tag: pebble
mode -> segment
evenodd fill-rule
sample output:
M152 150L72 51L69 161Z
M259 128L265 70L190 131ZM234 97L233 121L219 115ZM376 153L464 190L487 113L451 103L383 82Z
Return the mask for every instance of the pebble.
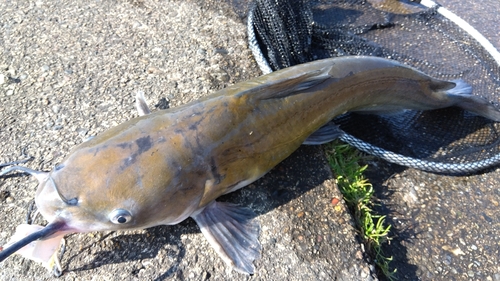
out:
M355 255L356 258L360 260L363 259L363 253L362 252L358 250Z
M9 68L7 71L8 75L9 73L11 77L15 77L16 76L16 72L13 68Z
M54 126L54 122L53 122L49 120L50 121L46 121L45 126L47 129L52 128L50 127Z
M9 196L10 198L10 192L6 190L2 190L0 193L0 201L5 201Z
M4 84L5 82L5 75L4 74L0 74L0 85Z
M61 106L59 105L56 105L52 106L52 111L57 114L57 112L58 114L61 108Z
M202 56L206 56L207 52L205 49L198 49L197 52L197 54Z
M227 50L223 48L214 48L213 51L215 54L219 54L226 55L229 53L228 50Z
M365 265L362 269L362 273L359 275L365 275L366 277L364 278L365 280L368 279L368 278L371 274L371 272L375 272L375 268L374 265L369 265L366 267Z
M230 80L230 76L223 70L218 70L220 71L214 71L216 72L212 73L215 78L221 82L228 82Z
M445 258L443 262L444 264L449 265L451 264L452 258L450 255L445 255Z

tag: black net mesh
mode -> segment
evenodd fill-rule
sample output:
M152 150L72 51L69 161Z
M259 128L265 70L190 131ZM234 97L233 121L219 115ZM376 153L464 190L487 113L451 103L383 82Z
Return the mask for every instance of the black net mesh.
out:
M473 86L474 94L481 96L498 105L500 94L500 68L491 53L460 26L441 14L443 9L438 6L428 8L420 4L407 1L387 0L358 1L354 0L335 1L257 0L249 16L248 26L250 46L262 70L268 72L313 60L346 55L369 55L395 59L418 69L434 77L446 80L463 79ZM455 108L422 112L408 111L393 115L372 115L346 114L333 120L346 133L340 138L362 150L401 165L442 173L471 173L500 163L500 124Z

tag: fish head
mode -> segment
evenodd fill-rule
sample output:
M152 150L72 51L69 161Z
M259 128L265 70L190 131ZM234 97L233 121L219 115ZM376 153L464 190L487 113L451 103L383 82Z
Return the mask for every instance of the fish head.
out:
M103 166L102 164L89 162L84 165L80 165L73 160L58 166L49 174L46 180L39 185L35 199L36 205L39 211L47 221L64 221L66 231L79 232L84 232L118 230L123 230L143 228L149 226L150 222L155 219L155 213L150 209L159 202L148 193L142 194L135 189L133 180L129 178L130 174L117 174L112 166Z
M88 144L77 147L62 163L56 166L40 184L35 199L37 207L46 220L51 221L57 220L64 221L68 230L82 232L142 229L163 224L175 224L185 219L198 208L198 204L203 193L198 187L205 185L201 177L192 176L194 172L187 176L183 175L189 168L171 159L179 159L173 149L154 147L158 143L163 144L168 142L156 142L152 136L149 150L141 146L141 136L113 142L109 141L100 141L98 136Z
M121 208L116 208L117 197L112 197L107 200L108 205L104 206L102 199L107 197L104 191L98 196L92 196L95 190L93 186L88 184L88 180L80 178L76 172L72 176L68 177L68 173L57 172L57 168L47 175L47 179L40 183L35 198L35 202L38 210L46 220L50 222L57 221L61 222L61 231L70 232L86 232L124 229L120 225L129 225L133 224L133 219L131 215L130 206L121 205Z
M182 136L174 133L167 137L144 133L159 130L146 130L142 125L140 132L134 131L127 135L127 128L135 128L134 123L128 123L109 130L75 147L65 160L49 172L40 172L21 167L12 167L2 173L7 173L13 170L22 170L36 177L39 183L35 198L37 209L49 223L44 229L32 234L13 246L11 252L16 251L34 240L43 241L69 233L142 229L158 225L177 224L205 206L199 206L206 181L203 175L204 167L183 150ZM0 252L0 260L10 254Z

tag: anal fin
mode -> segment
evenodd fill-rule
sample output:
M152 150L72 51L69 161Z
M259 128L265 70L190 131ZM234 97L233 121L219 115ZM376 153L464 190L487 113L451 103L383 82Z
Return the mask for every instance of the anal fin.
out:
M255 215L250 209L237 206L233 204L213 201L200 212L192 217L197 223L205 237L220 256L225 262L239 272L249 274L253 274L255 269L252 262L260 256L261 245L258 240L260 227L257 221L252 219Z

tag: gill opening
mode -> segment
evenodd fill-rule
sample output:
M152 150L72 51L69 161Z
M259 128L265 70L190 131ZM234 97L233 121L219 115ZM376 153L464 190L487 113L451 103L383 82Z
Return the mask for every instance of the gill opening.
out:
M55 182L51 176L49 175L48 174L48 178L51 182L55 190L62 201L68 205L70 205L72 206L77 204L78 203L78 199L77 198L73 198L68 200L64 195L62 195Z

